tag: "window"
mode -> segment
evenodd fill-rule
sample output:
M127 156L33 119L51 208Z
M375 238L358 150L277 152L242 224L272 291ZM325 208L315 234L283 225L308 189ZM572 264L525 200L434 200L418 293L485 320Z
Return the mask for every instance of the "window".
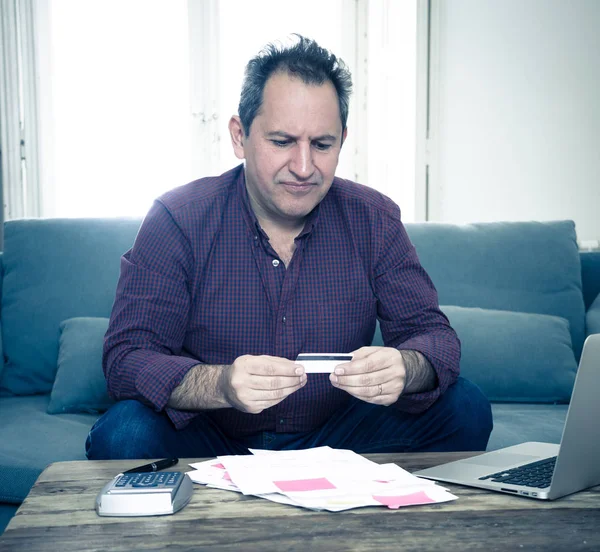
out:
M415 219L415 135L417 51L417 0L399 2L392 0L305 0L296 3L271 0L39 0L34 2L38 79L41 215L67 217L110 216L143 216L159 194L194 179L222 172L239 163L232 152L226 123L236 111L245 63L266 43L296 32L311 37L340 56L352 70L354 84L347 141L343 148L337 174L377 188L401 205L404 220Z
M45 50L46 71L41 72L40 92L50 96L49 108L42 113L42 154L52 168L42 179L43 216L143 216L155 198L168 189L192 180L191 163L191 131L189 117L189 62L187 4L180 0L49 0L47 17L49 48Z

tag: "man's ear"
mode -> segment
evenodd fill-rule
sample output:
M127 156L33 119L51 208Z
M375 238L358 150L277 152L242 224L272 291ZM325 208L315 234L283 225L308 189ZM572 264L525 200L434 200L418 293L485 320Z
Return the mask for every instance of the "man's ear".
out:
M231 138L234 153L238 159L245 159L244 144L245 133L239 116L235 115L231 117L228 126Z

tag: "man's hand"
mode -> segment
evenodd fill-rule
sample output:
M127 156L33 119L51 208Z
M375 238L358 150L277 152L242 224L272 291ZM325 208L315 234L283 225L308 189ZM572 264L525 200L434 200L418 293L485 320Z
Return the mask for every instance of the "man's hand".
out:
M257 414L270 407L274 406L305 385L307 377L302 366L284 358L269 356L257 356L245 355L237 358L232 365L225 367L222 372L219 383L222 393L229 405L243 412Z
M413 392L429 390L435 388L436 378L435 372L427 360L422 354L415 351L400 351L394 348L386 347L363 347L353 353L352 361L339 365L329 377L332 385L347 392L357 398L370 403L387 406L395 403L403 392Z

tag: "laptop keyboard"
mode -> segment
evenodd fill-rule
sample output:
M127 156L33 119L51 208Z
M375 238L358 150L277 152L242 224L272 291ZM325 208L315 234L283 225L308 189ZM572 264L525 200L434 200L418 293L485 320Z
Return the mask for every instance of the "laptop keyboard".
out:
M479 478L481 480L491 480L491 481L531 487L538 488L545 488L550 486L556 460L556 457L550 458L523 465L513 469L501 471L496 473L484 476Z

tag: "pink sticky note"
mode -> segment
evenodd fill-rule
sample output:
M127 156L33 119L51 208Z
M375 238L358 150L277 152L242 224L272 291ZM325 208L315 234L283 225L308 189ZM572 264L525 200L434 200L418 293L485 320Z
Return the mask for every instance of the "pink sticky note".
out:
M230 476L227 471L225 471L223 477L223 479L228 481L232 482L232 480Z
M304 491L325 490L337 488L326 478L315 478L313 479L290 480L280 481L275 481L273 482L282 492Z
M406 495L394 496L377 496L373 495L373 499L374 499L382 504L387 506L392 509L396 509L402 506L418 505L435 503L436 501L432 499L423 491L418 492Z
M218 464L213 464L210 466L219 469L225 469L225 467L222 463L216 463Z

